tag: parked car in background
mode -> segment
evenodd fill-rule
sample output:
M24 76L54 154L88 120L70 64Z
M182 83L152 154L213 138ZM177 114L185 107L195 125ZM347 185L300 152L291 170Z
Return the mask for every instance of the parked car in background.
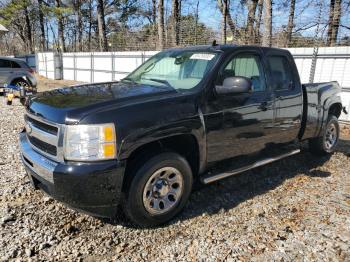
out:
M34 75L34 70L26 64L27 63L19 59L6 57L0 57L0 93L3 93L5 90L5 88L16 87L14 88L24 87L27 92L36 93L37 89L36 90L37 82L36 78ZM15 92L16 97L20 95Z
M164 223L175 216L185 205L191 191L193 180L207 184L298 153L304 141L308 141L311 151L317 154L328 154L334 152L339 136L338 118L343 110L340 94L341 89L337 81L302 85L293 57L287 50L249 46L234 46L228 45L173 49L158 53L120 82L89 84L53 90L38 94L27 101L26 126L20 135L21 155L29 177L33 185L72 207L98 216L113 217L118 210L116 206L121 205L124 212L131 221L140 226L154 226Z

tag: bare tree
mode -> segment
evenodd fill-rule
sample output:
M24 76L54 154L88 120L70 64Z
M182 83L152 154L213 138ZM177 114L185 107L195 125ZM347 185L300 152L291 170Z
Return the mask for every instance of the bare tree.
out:
M223 14L222 27L222 41L225 45L227 41L227 23L228 7L228 0L223 0L223 9L222 16Z
M179 0L172 0L172 33L173 45L175 46L179 45L179 25L180 11L179 9L180 5Z
M108 46L106 32L105 14L104 11L104 0L97 0L97 13L98 29L99 47L100 51L108 51Z
M83 47L82 43L83 31L82 10L82 0L75 0L74 3L74 7L76 15L76 25L77 37L77 41L75 47L77 51L82 51L82 47Z
M341 10L342 0L335 0L334 8L334 12L332 26L332 30L330 42L330 46L335 46L337 42L338 35L340 23L341 15Z
M255 42L258 43L259 41L258 42L260 35L260 29L262 17L263 9L263 0L258 0L258 6L257 17L255 25Z
M197 0L196 6L195 19L195 45L197 45L198 37L198 28L199 12L199 0Z
M158 41L155 40L158 38L157 33L157 0L152 0L151 14L152 32L152 36L153 36L152 40L156 49L157 49Z
M92 48L91 42L92 34L92 20L93 22L92 15L92 11L93 7L92 4L93 0L89 0L89 20L88 37L88 47L90 52Z
M33 53L34 52L33 43L31 23L28 10L28 2L25 2L23 6L25 17L26 30L27 46L27 51L31 53Z
M329 15L328 23L327 40L326 45L329 46L331 45L331 40L333 29L333 22L334 12L335 0L330 0L330 4Z
M265 46L271 47L272 43L272 1L270 0L264 0L264 32L262 41L262 45Z
M40 47L42 51L45 51L46 49L46 44L45 27L44 19L43 8L43 0L38 0L38 13L40 28L40 34L41 32L40 39Z
M162 50L164 47L164 41L165 37L164 32L165 34L164 25L164 0L159 0L158 5L158 49Z
M232 18L228 6L229 8L229 1L227 0L217 0L217 2L219 9L223 16L224 17L226 17L226 20L232 34L234 35L237 33L236 26ZM226 6L227 8L224 7Z
M292 37L292 32L294 27L294 23L295 5L296 0L291 0L290 7L289 17L288 22L286 34L285 47L288 47L291 41Z
M254 29L255 15L258 2L258 0L249 0L248 3L248 15L247 19L246 38L246 43L248 44L252 44L255 42Z
M56 0L56 6L58 10L57 21L58 19L58 31L59 45L59 49L64 52L66 52L65 38L64 31L63 17L61 9L62 5L61 4L61 0Z
M154 32L156 32L157 14L157 2L156 0L152 0L152 18L153 28Z

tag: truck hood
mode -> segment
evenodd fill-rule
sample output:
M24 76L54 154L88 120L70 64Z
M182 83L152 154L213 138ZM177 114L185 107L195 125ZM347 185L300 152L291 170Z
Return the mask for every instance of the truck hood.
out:
M147 100L158 99L164 96L168 97L173 94L177 94L176 90L167 86L153 86L134 83L118 82L110 82L106 83L78 85L70 87L61 88L39 93L28 102L27 109L30 113L39 116L56 123L76 123L81 118L91 112L107 106L125 106L132 103L139 103Z

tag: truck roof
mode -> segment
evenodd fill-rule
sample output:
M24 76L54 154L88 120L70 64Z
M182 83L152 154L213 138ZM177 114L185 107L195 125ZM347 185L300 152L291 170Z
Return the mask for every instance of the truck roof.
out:
M191 46L180 48L172 48L167 50L176 50L201 51L212 51L210 52L217 51L223 51L221 52L232 51L233 49L242 48L254 48L262 50L263 52L267 52L269 50L275 50L281 52L289 52L288 50L284 49L269 47L263 47L255 45L240 45L230 44L227 44L223 45L214 45L216 46L210 45L205 45Z
M10 57L0 56L0 59L11 61L12 61L21 63L26 62L21 59Z

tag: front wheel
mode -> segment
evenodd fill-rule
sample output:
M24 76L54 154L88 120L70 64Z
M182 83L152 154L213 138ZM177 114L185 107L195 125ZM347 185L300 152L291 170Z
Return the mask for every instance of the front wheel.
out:
M163 224L171 219L182 210L187 201L191 191L192 185L192 171L187 161L181 156L175 153L162 153L150 159L133 173L134 175L128 191L123 202L123 209L128 218L134 223L142 227L151 227Z
M338 119L333 115L329 115L327 123L322 133L322 136L309 140L309 143L310 151L317 154L322 155L328 154L334 152L339 140L340 129Z

